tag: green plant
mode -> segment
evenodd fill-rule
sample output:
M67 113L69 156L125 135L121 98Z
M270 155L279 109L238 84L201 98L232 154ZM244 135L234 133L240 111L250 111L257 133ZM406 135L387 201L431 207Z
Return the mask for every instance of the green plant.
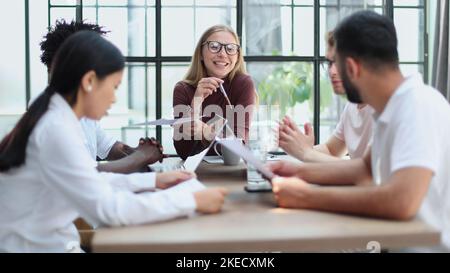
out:
M313 66L311 63L301 62L291 62L277 65L270 74L266 77L258 84L258 88L261 104L272 105L279 105L280 113L283 117L289 109L294 107L298 103L300 104L306 101L309 101L311 109L313 108L313 102L312 97L314 84L313 81ZM332 98L332 90L328 79L322 76L320 80L321 92L321 110L331 104Z

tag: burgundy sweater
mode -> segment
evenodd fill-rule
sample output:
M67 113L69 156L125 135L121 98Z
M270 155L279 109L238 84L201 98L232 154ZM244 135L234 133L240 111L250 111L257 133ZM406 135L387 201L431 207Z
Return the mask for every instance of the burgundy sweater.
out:
M244 108L250 105L254 105L256 101L256 91L252 80L249 75L241 74L234 77L233 81L225 80L223 86L231 103L235 107L241 104ZM252 113L245 115L245 124L239 124L233 120L238 120L236 114L226 117L226 110L227 102L222 93L218 89L218 91L209 96L203 101L202 108L202 113L208 105L217 105L222 108L223 116L228 119L228 123L233 125L234 134L238 137L243 139L247 142L249 135L249 131ZM196 87L181 81L175 85L173 96L173 106L180 105L190 106L195 93ZM207 147L199 140L184 140L174 141L174 145L178 155L183 159L200 152ZM205 123L213 117L203 117L202 119ZM175 113L175 118L180 118L183 116ZM207 154L216 154L212 150Z

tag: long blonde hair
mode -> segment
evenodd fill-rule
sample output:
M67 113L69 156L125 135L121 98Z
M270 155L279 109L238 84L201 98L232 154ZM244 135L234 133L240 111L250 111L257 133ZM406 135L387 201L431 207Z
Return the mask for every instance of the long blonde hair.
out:
M239 38L233 29L225 25L214 25L208 29L203 33L196 46L189 69L187 73L184 78L184 82L185 82L193 86L197 86L198 82L203 78L207 77L207 73L206 68L202 60L202 48L208 37L217 32L227 32L233 35L236 41L236 44L240 45ZM242 51L241 48L238 53L238 58L235 66L228 76L229 80L233 80L236 75L243 74L247 74L245 67Z

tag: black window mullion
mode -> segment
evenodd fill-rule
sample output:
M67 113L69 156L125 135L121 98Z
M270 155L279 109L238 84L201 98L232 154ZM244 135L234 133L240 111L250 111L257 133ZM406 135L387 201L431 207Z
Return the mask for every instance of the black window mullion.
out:
M385 5L384 14L393 20L394 18L394 17L393 0L385 0Z
M385 14L391 18L394 22L394 14L396 9L416 9L423 12L423 17L419 15L419 24L423 23L423 47L420 43L419 48L419 54L422 53L424 59L417 62L400 62L400 64L413 64L422 65L423 71L423 78L425 83L429 83L429 54L428 31L428 17L427 13L428 11L427 0L421 0L424 2L420 2L418 6L394 6L393 0L385 0L386 7L385 10Z
M48 28L50 28L51 24L51 0L48 0L48 18L47 16L48 24Z
M148 98L149 100L148 91L148 63L145 63L145 69L144 74L145 72L144 81L144 93L145 105L144 109L145 115L145 120L148 121L149 119L149 109ZM148 35L147 37L148 31L148 11L147 0L145 2L145 25L144 29L145 33L145 46L144 51L146 57L148 54ZM148 125L146 125L145 128L145 136L148 137Z
M314 119L313 123L314 125L315 143L318 144L320 140L320 58L320 7L318 1L315 1L314 6L314 74L313 86L314 90Z
M161 26L161 0L155 0L156 7L155 14L155 21L156 43L155 53L156 57L155 67L156 77L156 118L158 119L162 117L162 72L161 49L161 43L162 45L161 36L162 31ZM156 126L156 137L161 143L162 139L162 130L161 126Z
M127 62L137 62L135 63L143 62L156 63L157 61L166 62L190 62L192 57L188 56L162 56L158 58L156 57L152 57L146 56L148 57L138 56L127 56L125 57Z
M242 39L243 35L243 0L236 0L236 17L237 15L236 21L237 33L240 40L240 44L242 45L243 43Z
M77 0L76 9L76 21L78 22L82 22L83 18L83 0Z
M272 56L268 55L266 56L262 55L264 56L244 56L244 60L247 62L314 62L316 58L315 57L301 56L276 56L278 55Z

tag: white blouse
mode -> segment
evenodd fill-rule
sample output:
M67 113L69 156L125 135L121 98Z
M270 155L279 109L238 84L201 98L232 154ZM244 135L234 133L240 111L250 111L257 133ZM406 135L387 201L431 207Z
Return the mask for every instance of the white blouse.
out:
M0 252L64 252L68 247L72 248L74 243L79 241L78 233L73 223L76 218L82 217L94 226L103 225L114 226L138 224L158 221L191 214L195 211L196 205L192 192L184 191L162 191L137 194L133 192L155 188L155 175L151 173L140 173L127 175L108 173L99 173L96 169L97 164L91 157L83 141L83 132L79 121L71 108L58 93L51 98L49 108L33 130L26 149L26 162L22 166L0 174Z

